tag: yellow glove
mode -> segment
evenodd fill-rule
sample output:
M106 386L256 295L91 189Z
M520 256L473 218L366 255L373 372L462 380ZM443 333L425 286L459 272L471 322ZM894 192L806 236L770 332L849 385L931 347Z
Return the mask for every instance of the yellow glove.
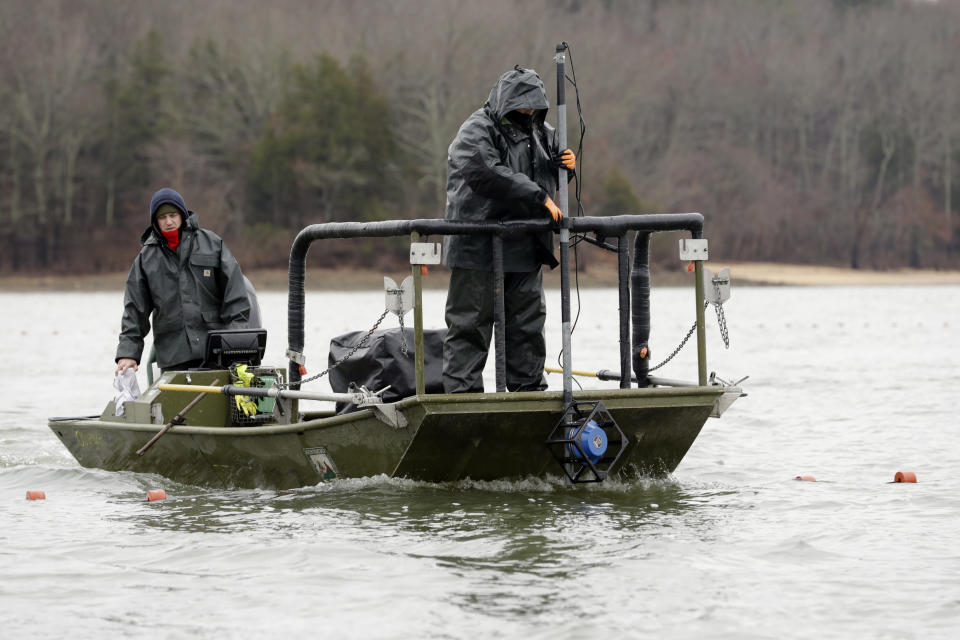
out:
M240 364L235 366L235 372L238 379L236 383L239 386L250 386L251 383L254 376L253 373L248 373L247 370L248 365L244 364Z
M552 199L548 196L545 201L544 205L548 210L553 218L554 222L558 222L563 216L561 209L556 205Z
M235 401L237 408L244 413L245 416L249 417L257 413L257 404L251 400L250 396L236 396ZM247 372L247 364L242 364L235 367L235 372L237 379L236 386L250 386L254 376L253 373Z
M244 413L245 416L249 417L257 413L257 404L251 400L250 396L236 396L235 400L237 408Z
M561 164L567 169L573 171L576 167L576 157L574 153L571 149L567 149L562 152L560 160Z

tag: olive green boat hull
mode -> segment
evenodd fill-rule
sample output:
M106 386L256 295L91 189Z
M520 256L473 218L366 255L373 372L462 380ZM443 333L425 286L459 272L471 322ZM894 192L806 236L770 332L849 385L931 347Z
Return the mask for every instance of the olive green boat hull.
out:
M187 424L174 427L141 457L136 452L164 425L157 414L171 418L195 396L191 394L158 391L155 385L136 402L128 403L125 417L114 417L112 401L101 416L88 418L51 418L48 425L84 467L160 474L178 482L227 488L291 488L314 485L324 480L384 475L432 482L509 479L533 476L563 476L563 470L544 444L564 412L561 392L434 395L408 398L395 404L407 425L397 429L368 408L345 415L300 416L295 401L286 401L284 415L289 422L231 427L228 397L208 394L187 417ZM610 472L610 477L662 476L673 471L688 451L724 392L720 386L583 391L575 394L575 400L601 400L626 437L626 449ZM189 382L210 385L218 372L197 372ZM158 382L184 382L184 374L165 374ZM289 423L290 416L311 418Z

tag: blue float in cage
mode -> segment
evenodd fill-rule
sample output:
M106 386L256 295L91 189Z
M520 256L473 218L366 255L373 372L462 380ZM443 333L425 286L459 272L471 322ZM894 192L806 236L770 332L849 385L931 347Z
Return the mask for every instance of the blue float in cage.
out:
M600 427L596 421L591 419L584 427L580 434L579 443L583 452L590 461L595 464L599 462L607 451L608 443L608 437L604 430Z

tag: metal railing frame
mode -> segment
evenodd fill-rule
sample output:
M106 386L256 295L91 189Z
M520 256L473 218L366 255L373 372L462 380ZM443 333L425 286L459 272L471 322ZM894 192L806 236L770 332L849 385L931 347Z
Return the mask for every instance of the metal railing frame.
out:
M304 323L306 254L314 241L329 239L367 238L409 235L412 242L417 242L421 235L492 235L495 302L494 342L496 361L496 385L498 393L505 391L505 324L503 294L503 239L526 233L557 230L556 224L549 219L525 221L487 222L456 222L438 219L416 219L410 220L371 222L336 222L310 225L301 230L292 244L289 263L288 320L288 352L302 355L304 348ZM630 232L647 233L673 231L688 231L694 239L702 238L703 216L698 213L677 213L673 214L625 215L606 217L578 217L568 219L571 233L593 233L602 238L617 238L618 268L618 292L620 324L620 387L630 387L630 367L632 356L630 326L630 256L628 236ZM418 396L425 394L422 308L422 285L419 265L412 265L416 303L414 312L416 391ZM702 262L695 261L695 301L696 305L699 385L707 384L703 301ZM299 389L301 377L298 363L292 358L289 362L289 380L293 389ZM638 383L643 385L642 376L638 375Z

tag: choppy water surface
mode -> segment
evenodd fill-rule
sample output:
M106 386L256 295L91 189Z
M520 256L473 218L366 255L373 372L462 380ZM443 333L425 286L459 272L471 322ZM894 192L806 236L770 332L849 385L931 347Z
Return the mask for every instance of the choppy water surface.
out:
M382 478L342 481L280 494L270 491L221 491L172 483L162 477L81 469L45 425L47 416L98 414L110 396L121 294L0 294L3 407L0 417L0 625L2 637L268 637L286 633L349 637L556 637L797 638L812 636L894 638L952 637L960 624L960 555L954 542L960 523L957 373L960 369L960 286L913 288L740 288L726 306L732 348L723 350L712 309L708 316L710 369L729 380L748 375L747 392L721 420L711 420L673 478L572 489L555 480L437 485ZM314 369L325 362L326 342L335 334L369 327L382 310L382 294L309 293L307 351ZM581 291L582 312L574 338L574 368L591 370L617 367L616 291ZM671 351L693 320L692 292L654 290L653 360ZM285 294L262 294L270 362L281 362L286 343ZM659 373L666 377L695 379L693 345ZM427 292L425 307L427 327L441 326L443 293ZM550 357L560 348L558 296L550 294ZM919 484L890 484L896 470L914 470ZM150 488L166 488L167 502L145 503ZM42 503L24 500L27 488L47 491ZM817 476L817 483L793 481L800 473Z

